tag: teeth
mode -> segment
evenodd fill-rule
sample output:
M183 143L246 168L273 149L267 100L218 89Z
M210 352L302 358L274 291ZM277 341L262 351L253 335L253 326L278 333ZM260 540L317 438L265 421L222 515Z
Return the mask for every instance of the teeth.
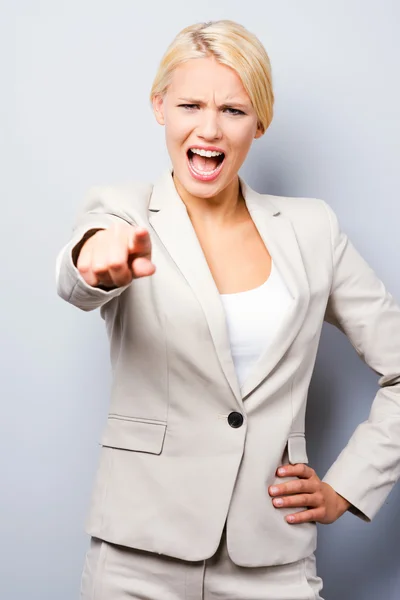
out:
M191 152L195 154L197 154L204 157L215 157L220 156L223 154L222 152L206 150L203 149L191 148Z
M192 171L199 175L204 175L211 176L222 168L222 165L220 165L213 170L211 171L204 171L197 169L192 165L194 164L190 164L190 167Z

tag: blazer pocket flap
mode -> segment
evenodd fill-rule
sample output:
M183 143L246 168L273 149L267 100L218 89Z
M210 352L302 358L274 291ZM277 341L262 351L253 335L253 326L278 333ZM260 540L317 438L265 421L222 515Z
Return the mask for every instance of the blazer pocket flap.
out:
M156 454L161 454L166 430L166 423L162 422L129 419L120 417L109 417L101 442L103 446L118 449Z
M290 464L308 463L308 458L306 450L306 440L304 434L299 433L290 435L287 446L288 446L288 455Z

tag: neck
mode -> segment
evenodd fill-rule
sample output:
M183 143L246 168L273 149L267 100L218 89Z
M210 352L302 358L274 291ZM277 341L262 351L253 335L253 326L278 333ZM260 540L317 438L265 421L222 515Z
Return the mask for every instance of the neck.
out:
M243 197L241 193L239 180L238 176L223 190L215 196L203 198L192 195L185 189L177 177L173 173L173 178L176 189L187 209L189 215L191 219L195 218L197 220L208 221L212 220L215 223L223 224L232 221L242 212L245 205Z

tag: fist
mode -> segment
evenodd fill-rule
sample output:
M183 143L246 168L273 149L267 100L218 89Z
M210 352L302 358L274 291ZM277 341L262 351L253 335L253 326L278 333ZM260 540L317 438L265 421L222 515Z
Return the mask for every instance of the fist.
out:
M128 224L123 223L113 225L108 229L98 231L83 244L78 257L76 265L79 272L86 283L93 287L102 286L112 288L128 285L133 279L152 275L155 271L155 267L151 260L151 243L149 234L146 229L132 226Z

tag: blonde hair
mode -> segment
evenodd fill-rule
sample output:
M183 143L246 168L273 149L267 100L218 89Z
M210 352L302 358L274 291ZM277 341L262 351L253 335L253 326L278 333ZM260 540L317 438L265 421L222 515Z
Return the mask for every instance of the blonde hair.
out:
M272 121L274 97L273 91L270 60L264 47L257 37L240 24L229 20L221 20L213 22L194 24L182 30L175 38L168 48L161 61L152 87L150 96L151 100L156 96L165 94L170 83L173 72L179 65L191 59L213 56L220 63L232 68L239 76L256 112L260 129L264 133Z

